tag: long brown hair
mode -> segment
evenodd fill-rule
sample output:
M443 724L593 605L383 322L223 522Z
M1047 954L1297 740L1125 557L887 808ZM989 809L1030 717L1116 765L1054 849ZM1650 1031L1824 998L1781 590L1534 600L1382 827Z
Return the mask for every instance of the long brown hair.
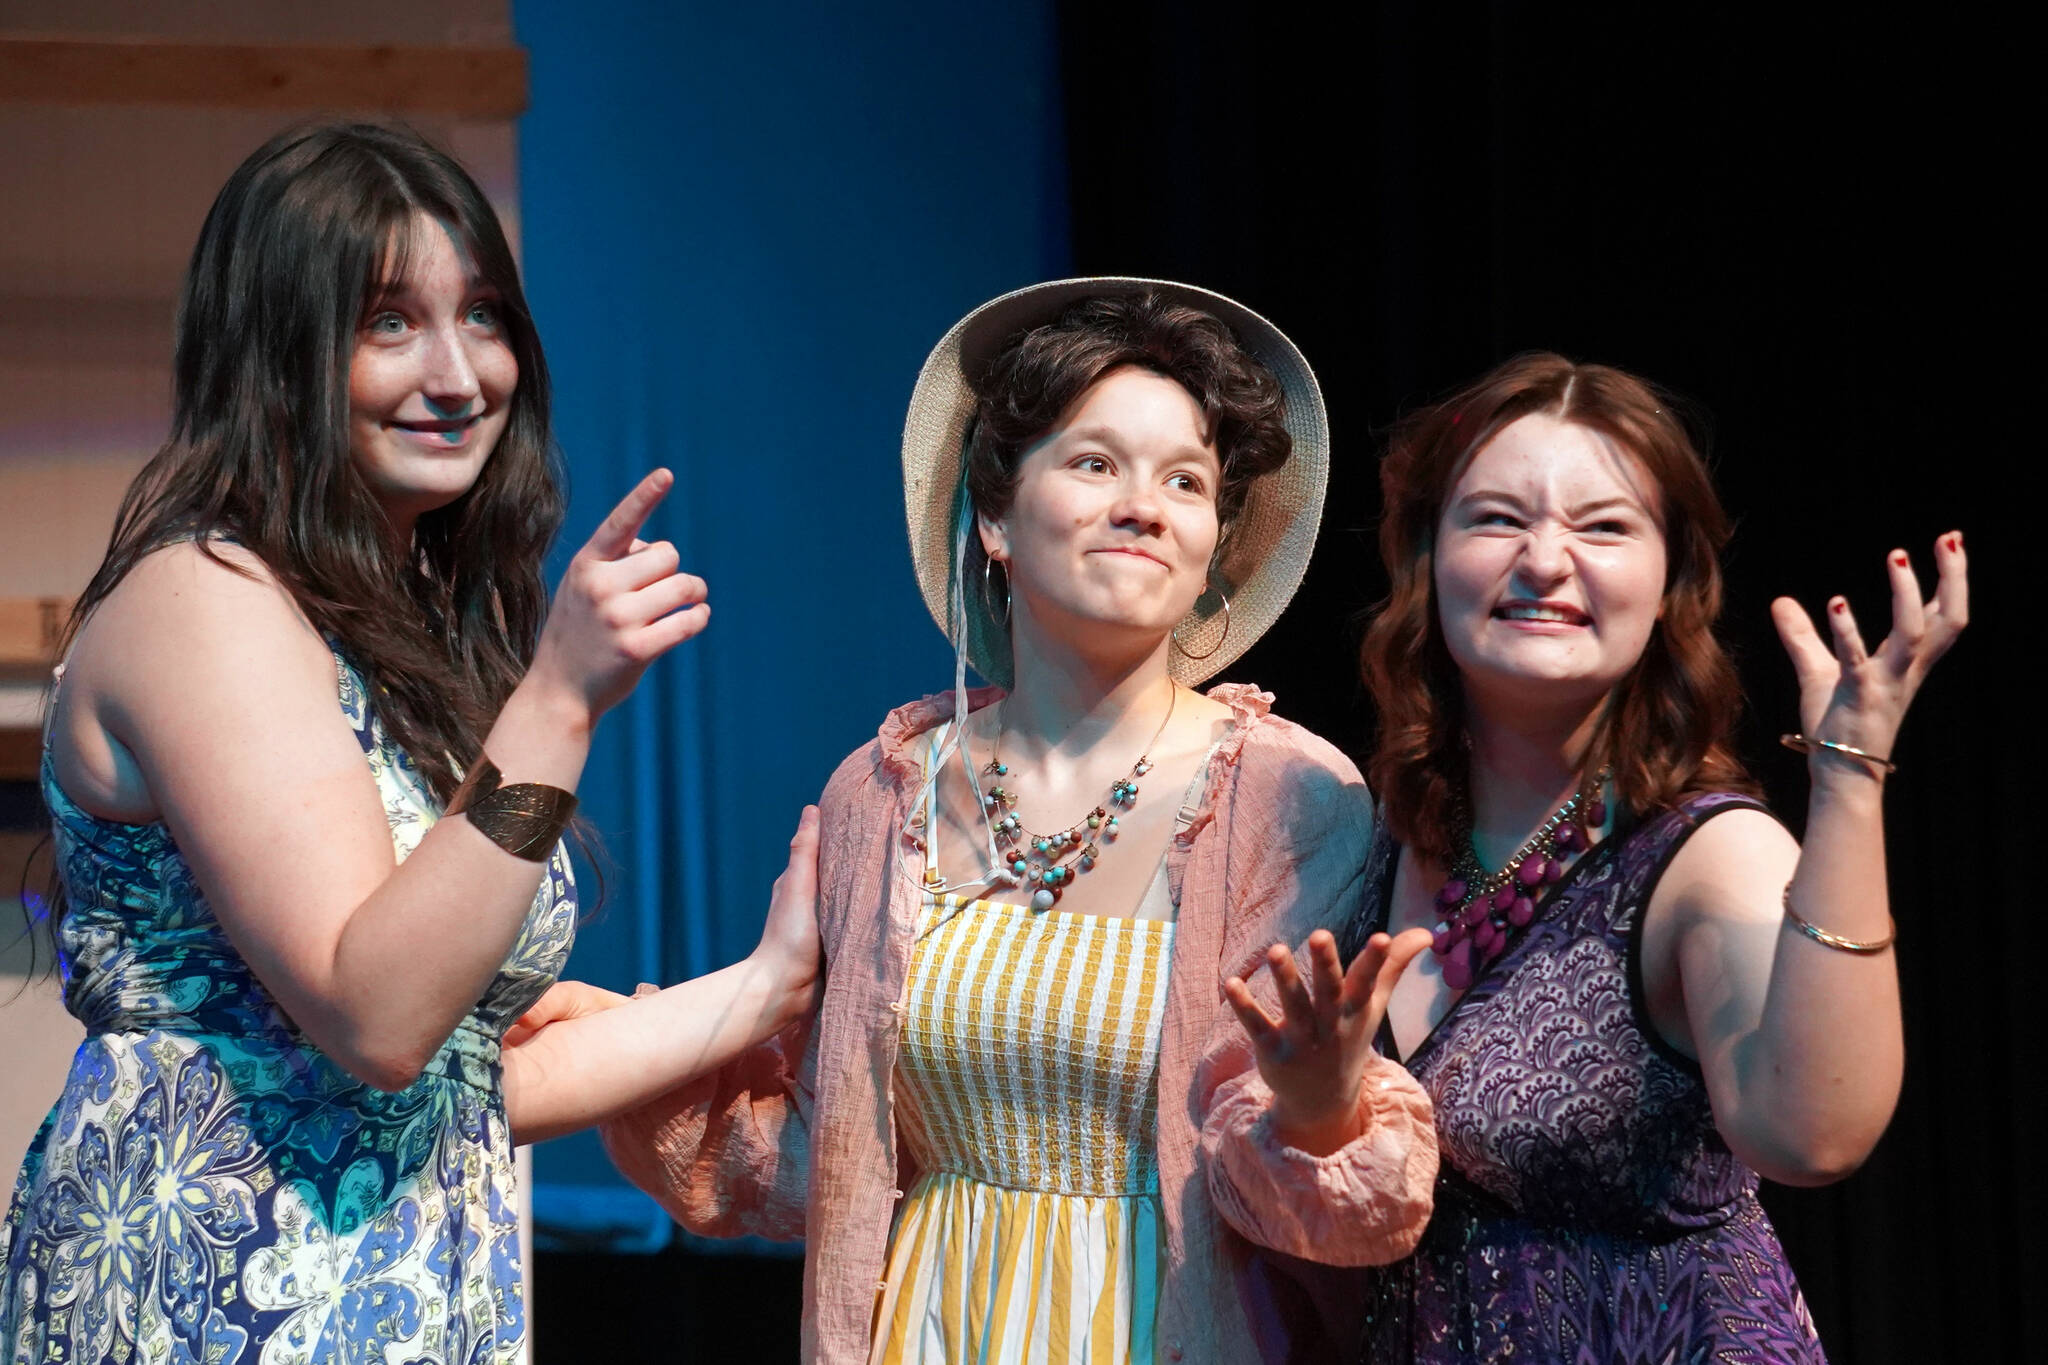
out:
M1719 555L1731 530L1700 454L1669 398L1644 381L1612 367L1575 364L1553 353L1518 356L1441 401L1410 414L1397 425L1381 468L1383 512L1378 541L1392 586L1368 630L1361 651L1362 673L1377 710L1377 734L1368 772L1394 838L1439 862L1451 856L1452 808L1468 781L1461 679L1442 636L1434 585L1434 547L1445 501L1471 457L1504 428L1524 415L1544 412L1602 433L1638 459L1660 491L1668 560L1661 615L1638 662L1609 696L1584 760L1586 773L1609 767L1622 806L1637 813L1668 806L1687 793L1705 789L1754 789L1731 746L1742 698L1732 662L1714 633L1723 600Z
M548 373L509 246L484 193L457 163L409 131L365 124L332 124L288 131L256 151L231 175L205 219L186 277L178 315L172 431L123 497L106 557L71 613L65 644L145 554L186 537L212 556L214 537L230 538L263 561L314 626L368 676L382 724L444 800L530 660L548 604L541 560L564 515L559 459L550 436ZM475 484L452 504L419 517L410 551L394 551L386 517L349 456L347 376L362 316L389 281L403 277L412 225L423 216L444 227L473 274L497 292L502 327L519 366L506 427Z

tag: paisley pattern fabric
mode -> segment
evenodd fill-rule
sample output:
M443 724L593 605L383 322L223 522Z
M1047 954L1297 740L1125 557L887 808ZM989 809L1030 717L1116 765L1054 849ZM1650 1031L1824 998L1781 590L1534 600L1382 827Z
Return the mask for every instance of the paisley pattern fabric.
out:
M0 1362L203 1362L207 1365L511 1365L526 1336L510 1137L503 1108L498 1041L507 1025L542 994L567 959L577 903L567 858L557 847L518 941L484 997L411 1087L390 1094L357 1082L302 1035L232 948L165 827L104 822L72 804L56 783L47 750L41 776L68 906L56 929L67 1007L87 1028L62 1095L30 1145L0 1237ZM407 857L436 818L439 803L378 722L361 674L338 657L340 702L381 791L397 857Z
M1758 807L1745 797L1721 793L1694 797L1585 855L1541 903L1537 917L1473 985L1406 1062L1434 1103L1442 1162L1434 1217L1415 1255L1370 1275L1366 1362L1553 1361L1600 1365L1693 1365L1824 1361L1805 1304L1755 1192L1758 1178L1718 1138L1700 1070L1661 1041L1643 1010L1638 955L1641 913L1671 856L1700 822L1731 809ZM1397 850L1381 829L1368 865L1369 897L1352 943L1384 924Z

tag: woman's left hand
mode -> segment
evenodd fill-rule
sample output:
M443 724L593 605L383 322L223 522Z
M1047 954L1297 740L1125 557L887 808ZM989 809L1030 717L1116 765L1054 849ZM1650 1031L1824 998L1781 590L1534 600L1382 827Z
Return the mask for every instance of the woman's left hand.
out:
M1303 980L1287 945L1273 944L1266 956L1282 1006L1282 1019L1271 1019L1240 977L1229 978L1223 992L1249 1036L1262 1078L1273 1092L1272 1121L1284 1143L1316 1155L1327 1155L1360 1136L1360 1099L1365 1071L1393 987L1411 960L1430 945L1430 932L1419 927L1394 938L1375 933L1346 971L1340 965L1334 935L1317 929L1307 941L1314 992Z
M791 843L787 867L774 883L762 935L749 961L765 969L775 986L778 1014L789 1020L815 1007L822 986L823 952L817 916L820 815L817 806L805 806Z
M1922 603L1919 584L1905 551L1895 550L1887 557L1893 598L1891 631L1875 651L1867 650L1846 600L1838 595L1826 607L1833 648L1823 642L1804 609L1788 597L1772 603L1772 617L1795 669L1801 690L1800 715L1804 734L1889 757L1906 709L1933 664L1948 650L1968 621L1967 565L1959 531L1938 538L1935 549L1938 580L1933 600Z

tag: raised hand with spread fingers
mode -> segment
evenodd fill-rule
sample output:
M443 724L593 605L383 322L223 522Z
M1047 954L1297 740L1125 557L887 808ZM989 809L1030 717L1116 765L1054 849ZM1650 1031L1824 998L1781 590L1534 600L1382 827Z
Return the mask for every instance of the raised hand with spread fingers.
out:
M1823 762L1843 763L1874 776L1889 771L1889 757L1904 714L1933 665L1955 642L1968 622L1967 560L1960 531L1939 537L1934 550L1938 581L1933 599L1922 602L1919 582L1905 550L1893 550L1886 558L1892 593L1892 629L1874 651L1867 648L1845 597L1836 596L1827 605L1828 641L1822 639L1807 613L1789 596L1772 602L1772 618L1799 680L1802 738Z
M1346 969L1341 965L1334 936L1327 930L1316 930L1306 943L1311 979L1305 982L1290 949L1274 943L1265 956L1279 1000L1281 1018L1272 1019L1240 976L1226 979L1223 992L1251 1040L1261 1077L1273 1093L1272 1120L1276 1133L1290 1146L1320 1156L1346 1145L1364 1131L1360 1101L1364 1075L1393 987L1411 960L1430 945L1430 935L1424 930L1410 930L1395 938L1376 933Z
M1875 650L1867 647L1845 597L1826 602L1827 639L1792 598L1777 598L1771 613L1800 683L1800 733L1784 739L1808 755L1811 787L1803 844L1762 811L1735 811L1704 825L1673 859L1645 913L1641 962L1647 1003L1669 1041L1698 1058L1722 1137L1743 1161L1781 1184L1824 1184L1855 1170L1882 1134L1895 1106L1903 1072L1904 1048L1881 799L1904 714L1931 668L1955 642L1968 619L1967 561L1960 532L1949 532L1934 545L1937 587L1928 601L1903 549L1886 555L1892 595L1891 630Z

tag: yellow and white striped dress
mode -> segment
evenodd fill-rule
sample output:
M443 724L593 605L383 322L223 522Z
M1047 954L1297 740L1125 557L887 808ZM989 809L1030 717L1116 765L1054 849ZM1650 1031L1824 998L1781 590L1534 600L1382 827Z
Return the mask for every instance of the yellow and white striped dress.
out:
M1102 917L930 894L909 972L896 1083L899 1126L921 1173L899 1211L878 1308L871 1361L886 1365L1152 1365L1162 1234L1154 1147L1158 1050L1175 927L1169 919ZM1146 900L1167 895L1163 865Z

